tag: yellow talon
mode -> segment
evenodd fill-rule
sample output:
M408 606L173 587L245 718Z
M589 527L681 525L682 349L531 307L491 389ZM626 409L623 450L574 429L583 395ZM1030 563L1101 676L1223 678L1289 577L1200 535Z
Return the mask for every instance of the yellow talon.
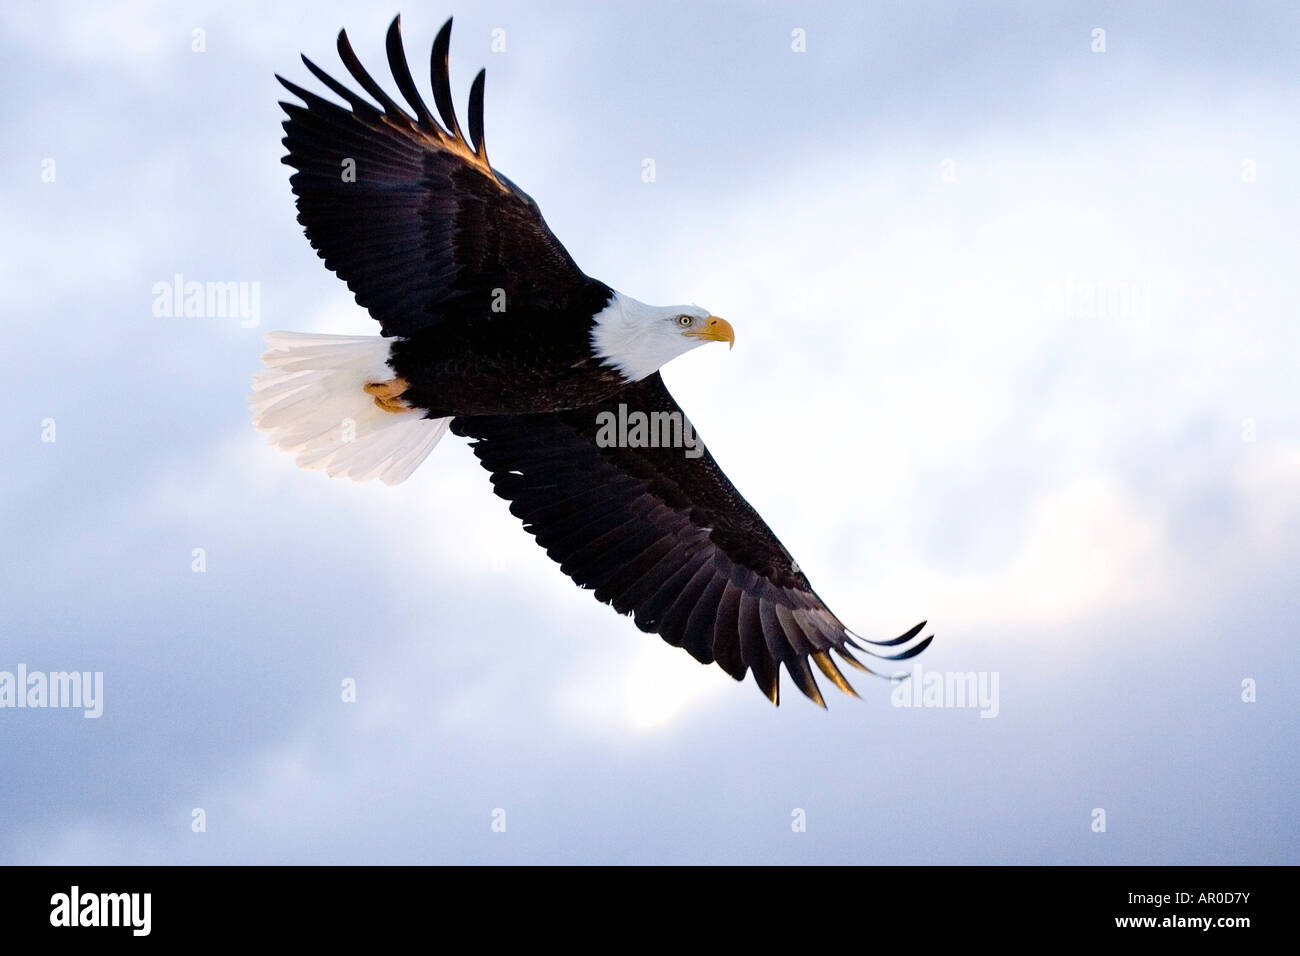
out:
M409 388L409 382L403 378L399 377L388 381L375 383L369 383L364 386L364 391L373 396L377 407L387 412L398 413L408 411L413 407L400 400L400 396Z

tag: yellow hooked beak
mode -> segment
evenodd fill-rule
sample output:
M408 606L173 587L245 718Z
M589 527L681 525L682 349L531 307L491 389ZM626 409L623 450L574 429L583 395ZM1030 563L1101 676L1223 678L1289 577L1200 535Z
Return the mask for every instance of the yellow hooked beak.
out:
M711 341L724 341L728 343L730 348L734 348L735 337L733 328L729 322L719 317L711 315L705 320L704 327L684 332L685 336Z

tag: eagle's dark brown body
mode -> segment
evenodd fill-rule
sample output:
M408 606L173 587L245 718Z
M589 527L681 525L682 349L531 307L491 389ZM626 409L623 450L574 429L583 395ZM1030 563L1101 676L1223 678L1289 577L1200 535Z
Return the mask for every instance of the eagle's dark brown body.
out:
M616 395L627 384L618 372L593 358L590 345L591 320L575 321L573 314L557 315L534 312L526 314L484 312L480 314L457 315L394 342L389 363L395 374L410 383L401 398L435 418L489 414L521 414L560 411L594 405ZM591 316L602 309L608 297L597 289L592 297Z

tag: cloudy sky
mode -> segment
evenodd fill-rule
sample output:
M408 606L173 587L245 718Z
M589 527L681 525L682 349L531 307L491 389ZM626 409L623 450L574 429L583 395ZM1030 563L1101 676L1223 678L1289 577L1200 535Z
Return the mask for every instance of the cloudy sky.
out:
M404 10L406 49L415 64L453 12L452 77L461 108L474 72L488 66L486 127L493 161L534 196L583 269L646 302L698 302L734 322L736 349L704 348L670 365L665 377L723 467L779 534L831 606L857 631L883 638L928 617L938 639L918 661L924 672L997 679L997 707L899 707L888 682L868 680L822 713L787 687L782 707L646 634L572 586L517 525L460 438L448 438L404 486L357 485L299 471L250 427L244 399L268 330L377 332L300 236L283 165L275 71L305 83L300 51L341 75L332 43L340 26L378 77L390 10L374 4L6 4L0 12L3 336L0 670L103 672L102 717L72 709L0 708L0 863L546 862L1297 863L1300 567L1300 329L1294 292L1300 220L1300 13L1279 3L824 4L472 3ZM256 288L258 313L248 319L157 316L152 288L176 277Z

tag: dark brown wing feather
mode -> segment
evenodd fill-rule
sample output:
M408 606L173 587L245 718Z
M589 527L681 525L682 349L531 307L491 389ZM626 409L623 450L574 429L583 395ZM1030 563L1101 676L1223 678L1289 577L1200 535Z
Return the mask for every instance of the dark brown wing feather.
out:
M816 594L785 548L722 472L701 443L699 457L687 457L684 448L598 447L601 412L616 414L621 403L631 412L683 414L657 373L628 387L604 405L551 414L457 418L450 428L471 439L474 452L491 474L495 493L511 502L511 510L567 575L621 613L634 615L636 626L686 650L701 663L716 663L738 681L748 672L773 703L779 702L779 672L782 665L804 695L825 706L809 661L843 692L854 693L830 653L865 671L849 647L863 647ZM865 651L886 660L905 660L923 651L933 637L911 643L925 622L890 641L866 641L876 647L909 645L890 655Z
M375 103L350 90L305 57L303 62L322 83L348 104L347 109L277 76L281 83L303 103L280 103L286 113L283 162L297 170L290 178L305 234L330 269L346 281L358 301L382 326L384 335L409 335L451 316L471 317L488 312L503 290L507 313L522 315L589 307L592 301L603 301L604 287L585 276L547 226L535 202L490 166L483 140L483 71L475 79L470 96L470 141L463 134L454 112L448 72L451 20L444 25L433 46L430 78L441 126L421 98L404 55L398 17L388 30L387 53L394 80L414 115L404 110L362 67L344 33L339 33L338 53L353 78Z

